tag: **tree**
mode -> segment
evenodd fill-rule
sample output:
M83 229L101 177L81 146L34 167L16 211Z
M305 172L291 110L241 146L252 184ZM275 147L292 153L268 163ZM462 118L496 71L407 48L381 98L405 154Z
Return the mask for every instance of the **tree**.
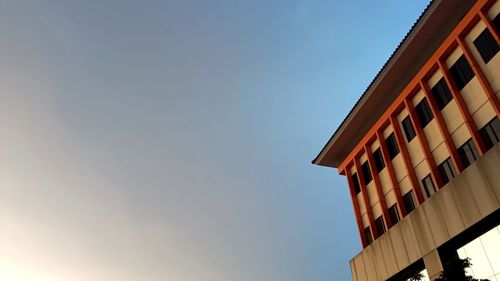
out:
M435 281L491 281L488 279L476 279L466 273L466 269L472 265L470 258L461 259L457 257L457 258L453 259L446 265L444 270L442 271L440 275Z

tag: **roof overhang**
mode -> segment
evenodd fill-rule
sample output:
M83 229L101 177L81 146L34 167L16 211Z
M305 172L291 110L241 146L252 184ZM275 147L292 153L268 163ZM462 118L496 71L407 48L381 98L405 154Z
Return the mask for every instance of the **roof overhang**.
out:
M431 2L372 82L330 139L312 162L314 164L337 168L351 152L357 144L361 140L419 70L423 66L475 2L471 0L436 0Z

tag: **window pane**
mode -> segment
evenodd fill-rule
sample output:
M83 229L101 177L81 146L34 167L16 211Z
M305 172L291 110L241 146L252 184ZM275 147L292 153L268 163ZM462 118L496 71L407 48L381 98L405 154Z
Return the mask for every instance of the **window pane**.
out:
M409 213L415 209L415 205L413 199L412 192L410 191L403 196L403 200L407 213Z
M405 134L407 141L410 142L416 135L413 126L409 117L408 115L402 122L403 130Z
M386 230L383 218L384 217L380 216L375 221L376 226L378 235L381 235L386 232Z
M355 194L359 194L360 192L360 187L358 178L357 173L353 173L352 176L353 183Z
M397 208L397 204L394 204L394 205L390 207L388 211L389 211L389 215L391 220L392 225L395 225L398 221L399 223L400 218L399 213Z
M452 77L458 89L458 90L462 90L465 86L474 76L474 74L469 64L464 56L465 55L462 55L449 70Z
M495 118L479 130L480 135L484 142L487 149L489 149L493 147L496 143L500 142L500 123L499 119L495 117Z
M459 148L457 150L462 161L465 169L467 167L476 160L478 156L475 146L471 139L469 139L466 143Z
M392 132L391 135L386 139L386 143L391 160L399 153L399 149L394 135Z
M380 148L376 150L375 151L373 154L375 162L375 165L378 173L379 172L385 167L385 165Z
M425 194L427 199L431 197L435 192L436 191L434 185L434 184L430 175L428 175L423 179L422 180L422 186L424 190L424 194Z
M361 165L361 167L362 173L365 185L366 183L367 185L370 181L371 183L372 177L371 172L369 167L368 162L366 162Z
M474 40L474 44L479 52L484 62L487 63L494 57L499 50L499 47L497 43L488 29L486 29Z
M455 177L455 172L450 158L447 159L437 167L437 168L444 185L445 184L449 182L449 181Z
M415 106L415 111L416 109L417 116L420 122L421 127L424 128L433 118L433 116L429 106L425 98L420 102L420 103Z
M364 230L364 234L367 241L367 243L368 245L372 243L373 241L372 235L371 234L370 227L366 227Z
M450 91L448 86L445 81L442 77L437 84L431 89L431 91L435 99L439 109L442 110L453 98Z

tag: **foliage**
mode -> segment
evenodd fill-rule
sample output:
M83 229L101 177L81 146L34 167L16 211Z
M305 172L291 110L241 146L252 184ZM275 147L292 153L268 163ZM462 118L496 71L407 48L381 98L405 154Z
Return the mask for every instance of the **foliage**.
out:
M461 259L457 258L450 261L446 266L444 271L442 271L440 275L435 281L491 281L487 279L476 279L466 273L466 269L472 265L470 258Z

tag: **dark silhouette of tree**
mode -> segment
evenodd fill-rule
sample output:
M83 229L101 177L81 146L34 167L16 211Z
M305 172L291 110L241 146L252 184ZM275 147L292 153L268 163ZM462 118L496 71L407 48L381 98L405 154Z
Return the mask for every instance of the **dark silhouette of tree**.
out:
M470 258L461 259L457 257L448 262L438 278L433 281L491 281L488 279L476 279L466 274L466 269L472 265ZM418 273L407 280L409 281L421 281L423 277L422 273Z
M459 258L454 258L450 262L446 264L445 268L440 275L435 281L491 281L488 279L476 279L471 276L466 274L466 269L472 265L470 258L461 259Z

